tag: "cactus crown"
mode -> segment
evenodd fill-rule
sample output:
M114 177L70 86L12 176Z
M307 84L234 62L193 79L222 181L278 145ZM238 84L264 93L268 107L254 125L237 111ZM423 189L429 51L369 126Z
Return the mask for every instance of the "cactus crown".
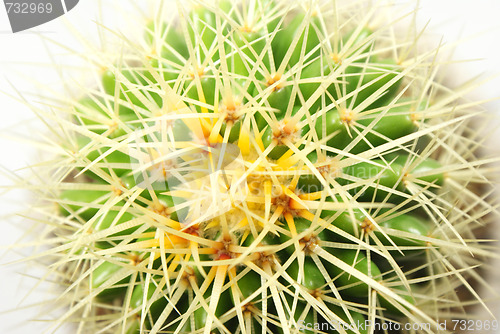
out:
M100 58L100 80L79 99L63 108L69 117L56 120L67 130L61 148L57 187L50 190L59 213L50 215L48 229L66 240L46 253L59 257L55 266L70 282L65 294L73 294L71 308L55 325L78 318L80 332L105 333L313 333L328 332L369 333L364 321L382 325L392 320L427 325L415 332L438 332L438 322L464 309L455 290L463 284L477 303L484 303L465 279L478 276L473 268L486 253L472 234L493 208L473 186L486 182L485 162L475 155L479 139L470 122L479 114L458 100L461 93L452 93L436 81L435 51L414 55L415 41L394 39L394 23L372 26L377 10L357 4L341 6L335 2L292 2L269 0L233 2L196 3L188 8L180 5L177 19L164 22L161 14L144 26L144 39L131 46L130 51L108 62Z

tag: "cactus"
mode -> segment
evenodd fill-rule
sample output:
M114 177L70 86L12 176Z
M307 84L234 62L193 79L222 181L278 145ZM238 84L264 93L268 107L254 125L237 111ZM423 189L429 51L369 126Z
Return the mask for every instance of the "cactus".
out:
M185 7L179 3L178 19L163 21L160 15L145 25L143 39L134 43L124 55L98 65L100 81L62 108L68 117L57 119L67 136L60 140L57 185L50 194L58 210L49 214L48 230L60 236L53 248L43 253L59 257L52 269L63 273L71 305L53 328L65 322L77 321L79 333L368 333L396 324L424 325L413 333L445 333L440 322L455 317L466 317L464 305L484 303L468 280L479 279L475 266L489 253L474 237L474 231L495 209L480 186L488 182L487 160L477 156L480 137L474 129L481 114L459 99L464 92L452 92L435 80L435 50L414 54L415 41L396 40L393 25L372 26L376 10L331 2L262 0L235 2L222 0ZM472 296L467 301L455 292L460 287Z

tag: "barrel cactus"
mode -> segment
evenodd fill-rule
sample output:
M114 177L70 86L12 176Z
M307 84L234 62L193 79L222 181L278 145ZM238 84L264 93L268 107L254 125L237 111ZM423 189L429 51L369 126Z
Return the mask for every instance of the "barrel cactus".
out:
M53 117L63 130L53 144L57 146L56 185L44 194L55 204L47 219L46 243L53 245L39 256L56 257L50 271L59 273L65 288L59 300L70 300L69 307L53 326L76 321L79 333L369 333L376 332L445 333L454 329L442 325L445 320L466 318L466 305L483 304L470 280L482 281L475 268L489 253L474 235L495 210L488 197L488 161L477 154L482 142L476 130L481 115L474 103L461 101L462 92L452 92L438 81L439 60L436 50L417 49L418 34L397 35L394 21L386 20L385 13L365 3L346 4L335 1L224 0L175 4L179 14L169 21L162 17L172 8L159 1L158 16L143 25L142 40L123 39L123 53L96 57L96 81L72 100L59 103L64 116Z

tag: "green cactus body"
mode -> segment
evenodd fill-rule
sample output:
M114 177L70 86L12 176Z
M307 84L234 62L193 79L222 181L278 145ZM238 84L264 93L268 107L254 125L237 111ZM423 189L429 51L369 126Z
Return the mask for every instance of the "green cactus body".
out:
M462 272L474 267L471 260L447 262L469 242L466 254L480 253L461 220L474 220L471 206L454 195L466 191L470 201L480 201L467 188L481 174L480 164L465 163L452 153L461 133L450 133L467 118L439 99L447 91L420 72L434 62L429 58L411 57L404 44L393 41L393 27L366 27L367 21L312 1L308 5L277 0L257 0L237 2L217 1L182 9L173 24L156 19L146 25L142 45L147 46L136 59L102 65L100 82L71 107L72 125L79 128L68 142L76 143L77 150L67 150L72 170L81 171L84 184L58 191L56 215L72 233L62 251L67 262L83 264L89 277L74 284L94 292L91 302L77 303L76 309L89 305L96 327L107 333L272 333L320 333L300 323L363 322L369 318L378 323L391 320L429 323L436 334L439 317L450 310L439 302L456 299L453 288L462 283ZM348 328L346 333L373 333L367 328ZM420 266L414 270L405 268L409 256ZM425 292L410 296L412 289ZM104 260L100 267L90 265Z

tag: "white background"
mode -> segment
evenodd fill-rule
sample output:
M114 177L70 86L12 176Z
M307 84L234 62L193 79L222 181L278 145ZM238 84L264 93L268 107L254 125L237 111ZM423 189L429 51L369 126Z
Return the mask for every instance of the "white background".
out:
M10 169L21 168L34 161L35 150L9 138L14 134L37 136L35 131L44 131L40 120L36 119L28 107L3 93L16 95L14 86L23 94L38 93L40 89L31 84L30 80L38 81L47 87L57 87L59 78L49 51L54 52L54 48L39 36L49 38L69 47L79 49L79 44L67 30L62 18L26 32L15 34L11 33L6 14L0 4L0 166ZM470 63L461 63L453 73L457 82L481 73L487 75L500 74L500 0L421 0L420 24L430 21L428 29L437 40L444 34L444 42L455 42L460 36L464 39L458 47L454 59L483 59ZM0 334L37 334L42 332L43 324L26 321L36 314L34 310L21 308L43 297L38 288L22 301L35 281L20 274L25 269L21 266L7 266L1 265L19 257L15 252L4 255L4 249L0 248ZM0 247L14 243L24 232L18 225L22 218L9 216L9 213L29 209L29 204L23 203L23 192L15 191L0 196ZM94 20L98 12L97 0L83 0L64 18L70 21L85 35L95 36L96 32ZM500 96L500 80L496 78L474 94L477 98L488 99ZM123 27L128 22L118 19L121 14L115 15L110 5L104 8L103 14L107 25L114 27ZM486 104L487 108L493 112L500 112L500 105L496 100ZM56 59L64 59L64 52L56 47ZM126 1L120 1L120 9L125 11L130 7ZM9 180L0 174L0 185L10 184ZM7 309L16 311L6 313Z

